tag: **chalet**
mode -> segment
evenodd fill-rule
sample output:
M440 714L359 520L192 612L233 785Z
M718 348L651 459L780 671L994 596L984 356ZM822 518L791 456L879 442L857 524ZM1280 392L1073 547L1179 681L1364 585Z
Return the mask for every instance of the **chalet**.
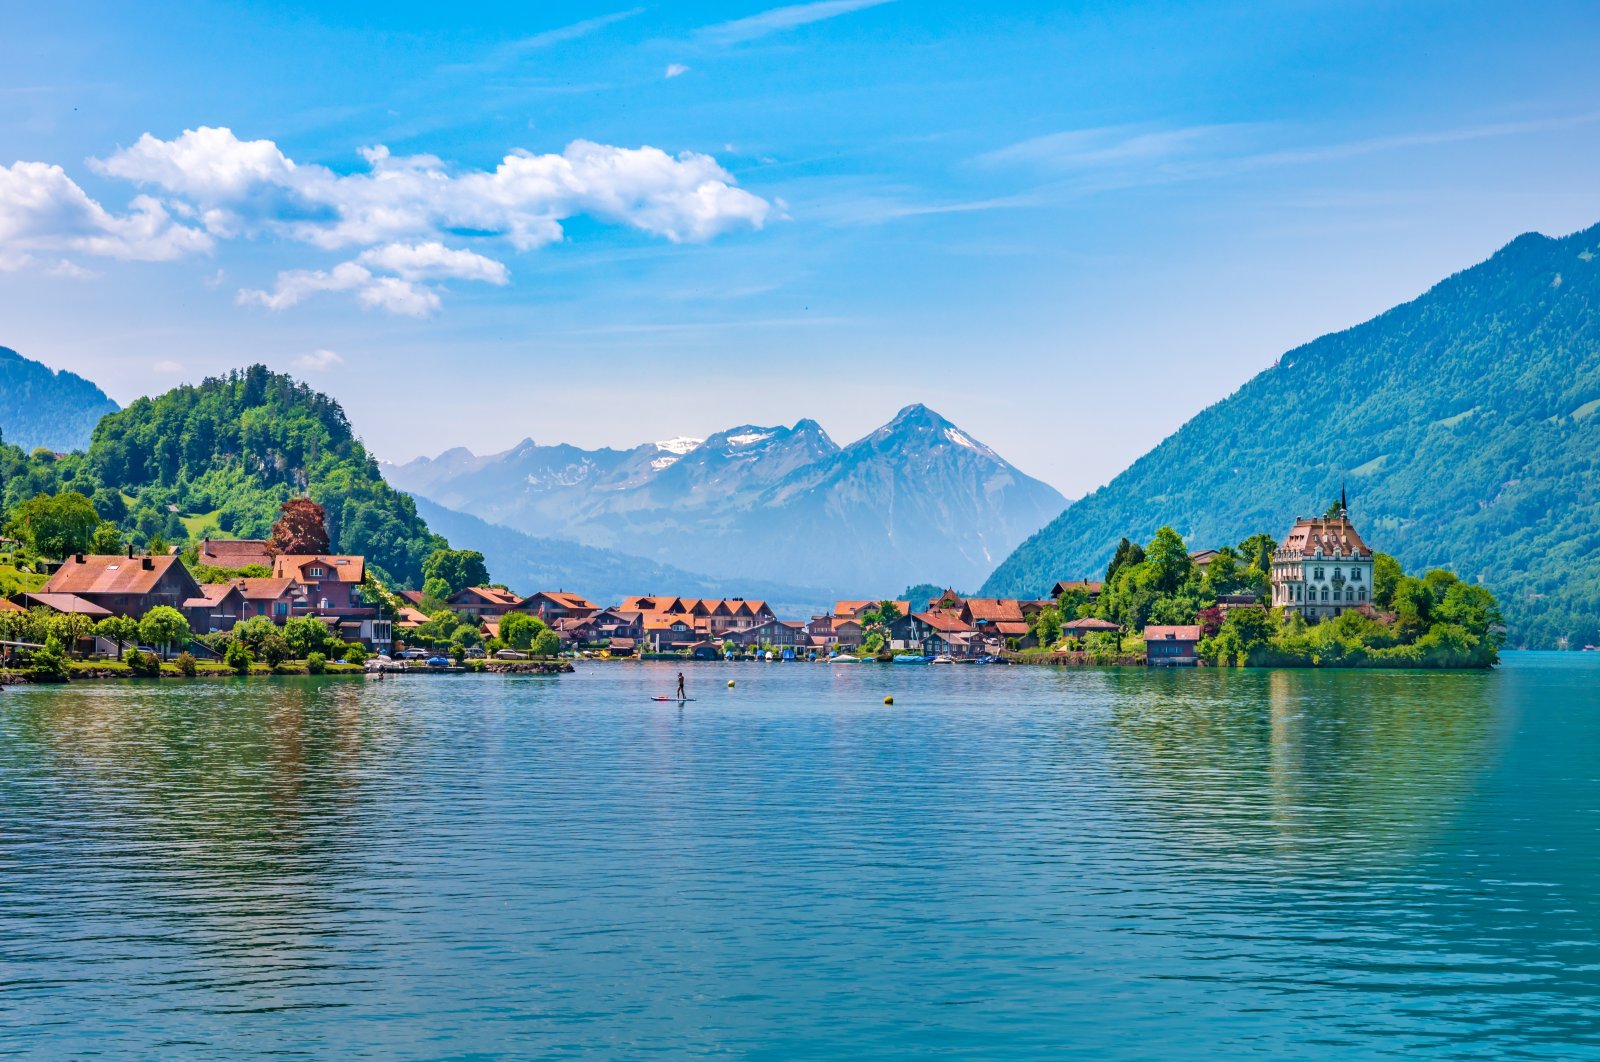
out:
M1271 557L1272 606L1300 613L1308 621L1315 622L1370 603L1374 556L1352 525L1343 507L1331 518L1300 518Z
M781 620L773 618L730 635L731 640L746 647L771 646L782 648L801 648L811 646L806 624L796 621Z
M703 599L647 595L626 598L620 607L621 611L663 616L680 616L708 637L721 638L774 619L775 615L765 601L740 598Z
M1051 600L1058 600L1064 593L1073 592L1082 592L1090 602L1097 601L1103 589L1103 582L1096 580L1064 580L1055 582L1050 592Z
M1154 667L1196 666L1198 662L1196 647L1203 633L1199 625L1184 625L1162 626L1152 625L1145 628L1144 635L1146 645L1147 665Z
M1203 578L1211 564L1220 554L1219 550L1207 548L1190 553L1190 559L1194 566Z
M936 609L901 617L889 625L889 649L924 652L924 641L932 633L973 633L972 629L958 612Z
M644 638L645 631L643 613L631 612L615 608L607 608L595 613L584 621L587 628L587 641L616 643L618 639L626 640L630 647Z
M653 613L643 615L644 645L652 652L671 652L683 649L694 643L703 639L689 620L681 615L672 616Z
M247 539L229 540L203 539L198 548L197 557L199 564L212 567L235 570L258 566L271 570L273 566L273 556L266 540Z
M843 600L835 602L833 613L834 619L850 619L859 621L864 614L871 611L877 611L886 602L879 600ZM910 601L892 601L899 616L904 617L912 611Z
M864 643L864 631L860 621L853 619L840 619L834 616L832 623L834 645L841 650L858 648Z
M960 607L960 616L976 633L979 639L997 641L1001 646L1013 639L1019 642L1028 638L1031 632L1020 601L1011 599L990 599L970 598L964 600Z
M929 633L922 641L922 653L933 656L944 655L959 659L979 655L982 648L979 636L974 633L936 630Z
M291 579L305 586L310 608L320 614L335 612L367 611L356 590L365 578L364 556L313 554L309 555L280 555L274 558L273 575L275 579Z
M233 582L200 584L201 593L185 602L183 608L193 630L200 633L214 633L231 630L244 614L245 602L239 587Z
M240 620L263 616L280 625L296 615L309 614L309 599L307 587L291 578L272 578L242 577L232 581L239 591L242 602Z
M393 621L394 628L400 630L414 630L428 621L430 617L425 613L413 607L402 607Z
M182 609L186 601L201 595L200 587L176 556L134 556L130 549L127 555L95 555L77 554L67 559L48 580L40 593L74 595L113 614L140 618L158 605Z
M474 622L490 619L497 619L516 608L522 601L520 596L502 588L488 587L468 587L451 594L445 601L452 612Z
M579 595L562 591L549 592L541 591L523 599L510 609L535 615L549 624L558 619L569 617L585 618L599 611L597 606ZM635 611L647 611L642 609L631 609Z
M1096 617L1086 617L1061 623L1062 635L1082 639L1093 633L1115 634L1121 630L1119 624Z
M819 648L831 647L837 644L838 639L834 626L834 620L832 616L813 616L806 626L806 631L812 645Z

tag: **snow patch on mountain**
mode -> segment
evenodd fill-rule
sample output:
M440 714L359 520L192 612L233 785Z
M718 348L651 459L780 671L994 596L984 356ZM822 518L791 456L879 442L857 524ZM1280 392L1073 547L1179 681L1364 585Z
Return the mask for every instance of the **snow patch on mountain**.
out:
M729 445L735 447L746 447L764 441L773 437L773 432L754 432L745 434L730 436L726 439Z
M683 436L679 436L668 440L658 441L654 444L658 450L682 456L692 451L700 446L705 440Z

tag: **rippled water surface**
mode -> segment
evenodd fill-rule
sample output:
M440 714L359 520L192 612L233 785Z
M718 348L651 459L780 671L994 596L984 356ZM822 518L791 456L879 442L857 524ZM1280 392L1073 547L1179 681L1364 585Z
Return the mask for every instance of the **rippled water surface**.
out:
M995 1058L1077 1053L1097 1058L1600 1057L1600 655L1513 655L1496 674L1084 671L703 664L688 671L691 704L652 703L676 671L659 665L593 666L567 677L226 681L6 690L0 707L0 1053L80 1057L521 1057L709 1054L774 1058L941 1054Z

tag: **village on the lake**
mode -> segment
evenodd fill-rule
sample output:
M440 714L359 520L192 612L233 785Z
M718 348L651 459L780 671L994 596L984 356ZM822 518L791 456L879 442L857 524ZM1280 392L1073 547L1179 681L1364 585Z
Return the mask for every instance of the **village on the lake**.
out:
M915 598L838 600L829 611L803 618L778 616L765 599L644 593L601 604L564 588L523 595L490 583L480 553L441 549L422 589L391 591L373 578L365 558L310 547L294 538L296 522L309 528L311 546L326 546L321 512L308 498L289 501L272 539L204 539L187 551L75 553L57 563L39 588L0 599L0 632L14 652L44 656L46 676L65 677L95 660L103 677L129 666L135 674L284 671L301 661L311 673L415 667L460 670L552 658L1043 664L1178 667L1214 665L1483 667L1493 665L1502 627L1489 592L1439 569L1414 579L1361 539L1341 498L1322 517L1298 517L1281 543L1259 534L1238 545L1191 551L1166 527L1145 546L1124 539L1103 578L1060 578L1045 597L1029 599L971 597L949 589Z

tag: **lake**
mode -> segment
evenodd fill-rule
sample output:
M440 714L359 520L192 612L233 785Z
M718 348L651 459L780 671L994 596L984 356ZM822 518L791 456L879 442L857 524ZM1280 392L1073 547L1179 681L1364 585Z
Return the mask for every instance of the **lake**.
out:
M229 680L7 689L0 708L0 1053L45 1057L507 1057L714 1055L778 1059L900 1056L1141 1058L1600 1057L1600 654L1512 654L1496 673L1080 670L748 664L686 665L691 703L655 703L678 669L656 664L586 665L565 677Z

